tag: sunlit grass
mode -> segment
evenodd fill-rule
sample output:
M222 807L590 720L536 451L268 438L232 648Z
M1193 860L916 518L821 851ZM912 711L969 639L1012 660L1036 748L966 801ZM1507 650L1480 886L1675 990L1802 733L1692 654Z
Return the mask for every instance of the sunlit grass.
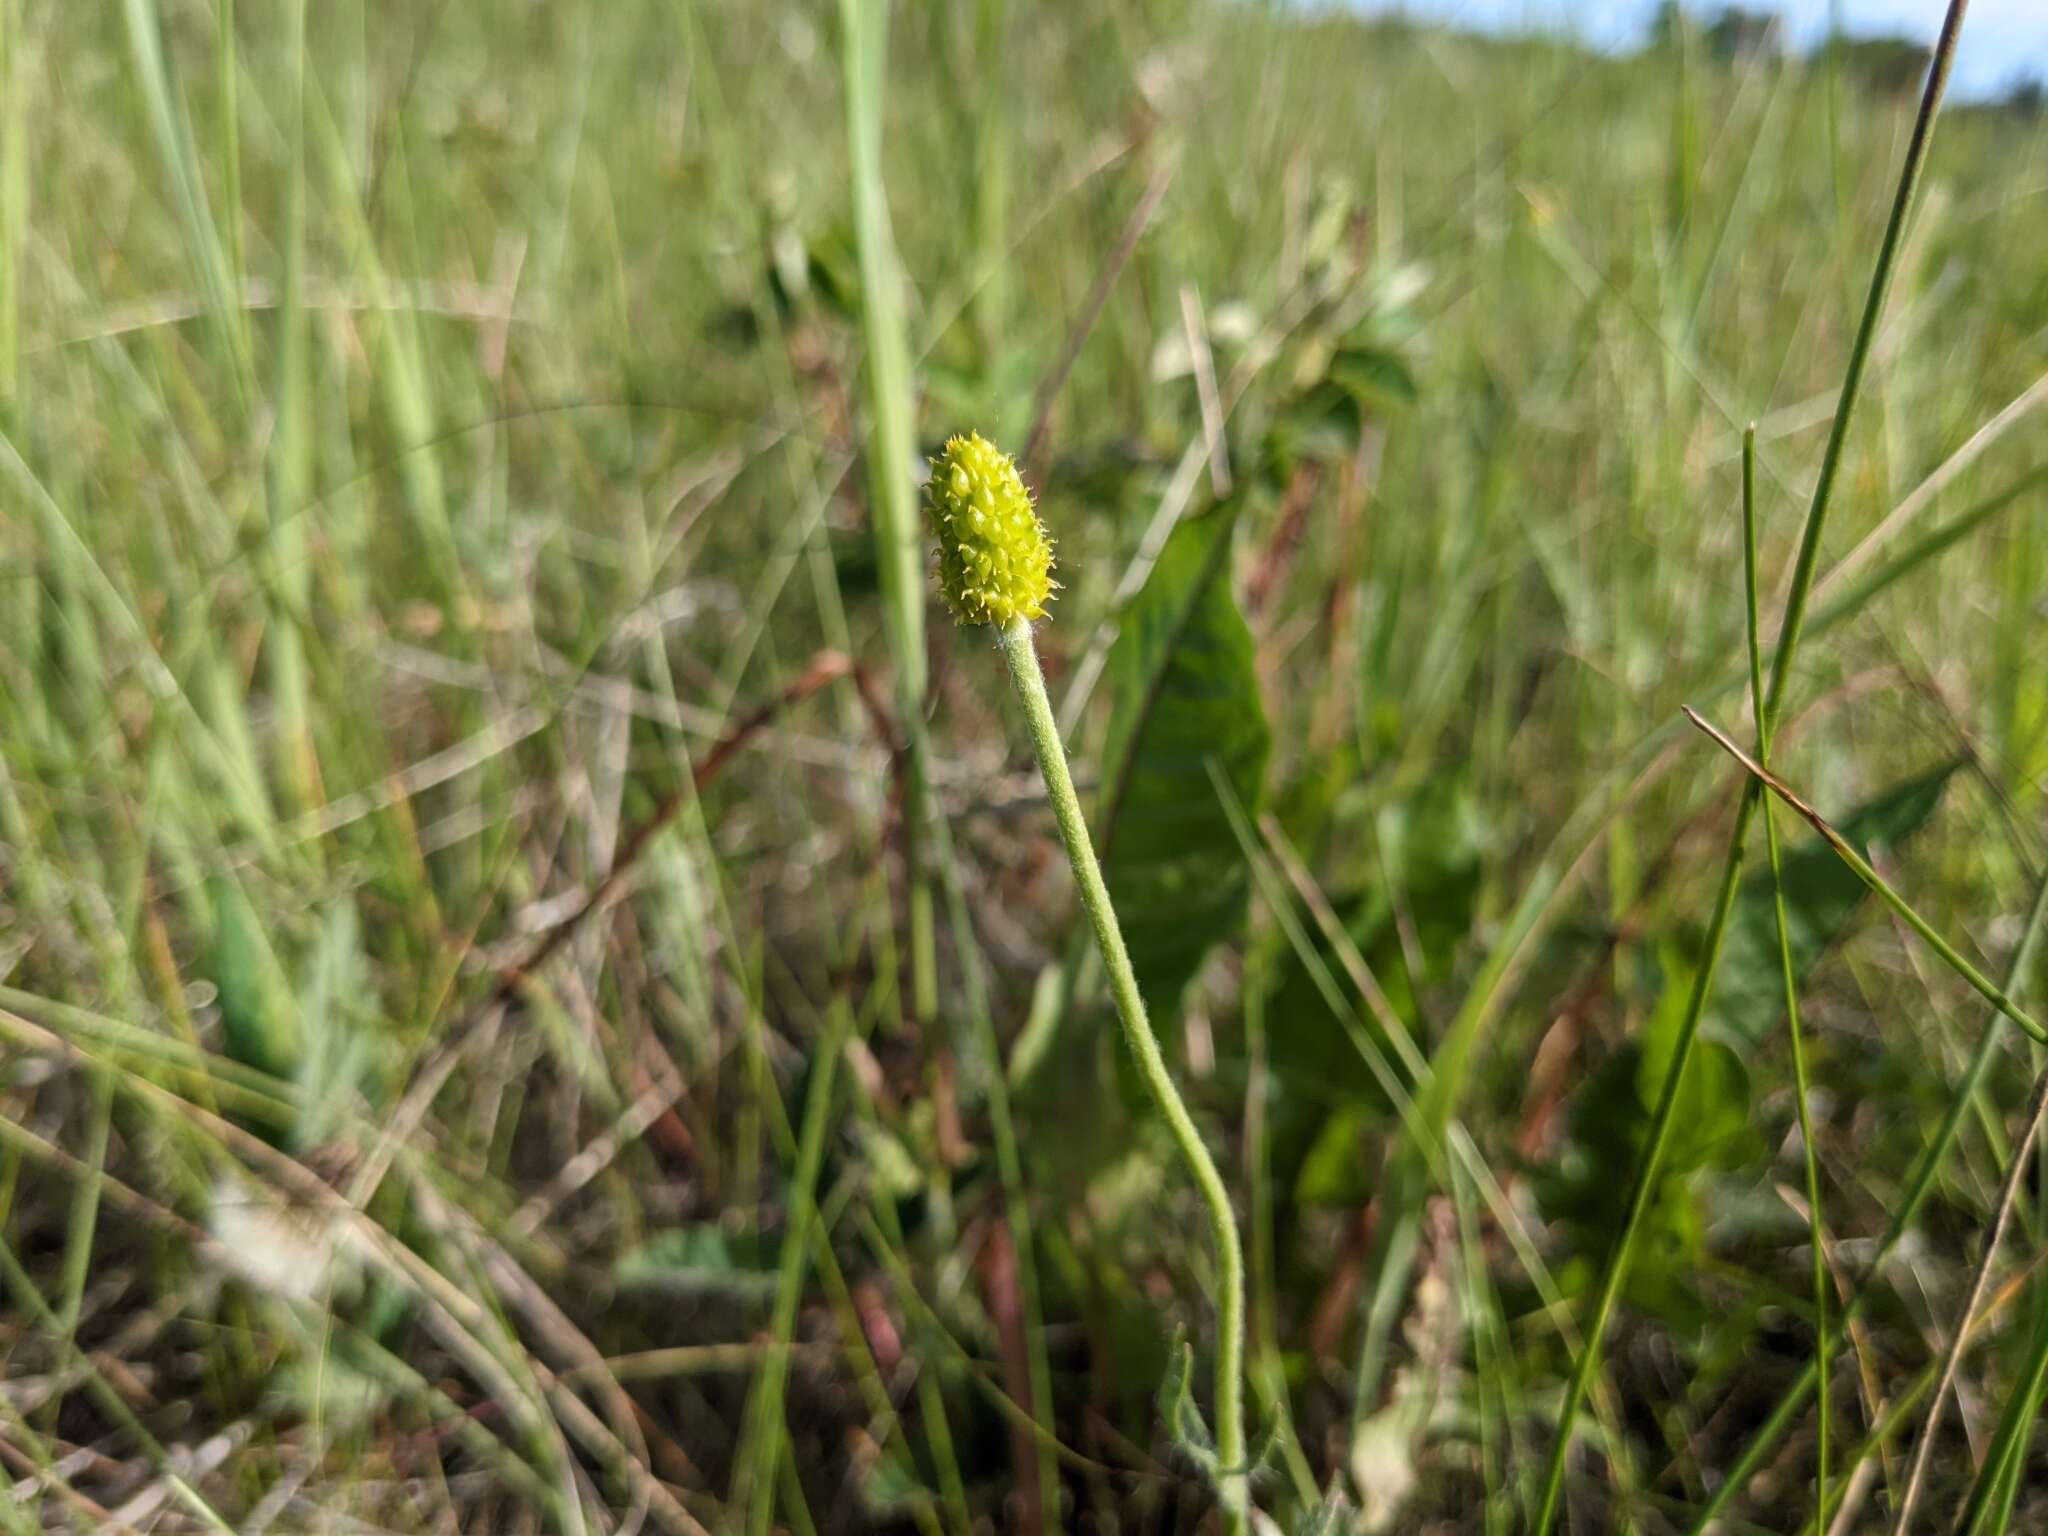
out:
M1216 1515L1203 1457L1222 1283L1212 1225L1127 1057L1016 711L988 636L926 621L918 466L956 431L1023 446L1065 585L1038 642L1057 722L1170 1072L1244 1231L1250 1500L1286 1529L1527 1530L1547 1471L1577 1530L1890 1525L1932 1423L1919 1506L1978 1532L2035 1529L2048 1333L2037 1202L2013 1178L2036 1060L2004 1015L2040 1019L2048 727L2043 119L1976 106L1944 113L1883 302L1857 331L1918 103L1855 72L1716 58L1698 34L1627 59L1253 6L940 6L541 7L0 1L0 1527L175 1529L1193 1530ZM1727 867L1728 938L1662 1177L1627 1211L1747 780L1682 720L1692 704L1842 834L1859 873L1792 815ZM1745 600L1743 430L1754 420L1754 638ZM1829 1361L1825 1487L1817 1492L1816 1355ZM1618 1242L1634 1259L1589 1319Z

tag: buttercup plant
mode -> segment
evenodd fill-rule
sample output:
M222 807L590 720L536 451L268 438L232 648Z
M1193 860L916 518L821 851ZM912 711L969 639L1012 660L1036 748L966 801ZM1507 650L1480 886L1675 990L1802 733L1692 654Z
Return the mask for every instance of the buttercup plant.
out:
M1054 591L1051 543L1012 459L976 433L953 437L933 462L925 501L940 548L939 581L948 606L961 623L993 625L1020 702L1064 846L1105 967L1123 1031L1143 1078L1192 1172L1210 1218L1218 1271L1218 1334L1215 1388L1217 1481L1226 1530L1237 1536L1249 1529L1249 1480L1242 1403L1244 1275L1241 1245L1227 1189L1167 1069L1086 827L1031 632Z

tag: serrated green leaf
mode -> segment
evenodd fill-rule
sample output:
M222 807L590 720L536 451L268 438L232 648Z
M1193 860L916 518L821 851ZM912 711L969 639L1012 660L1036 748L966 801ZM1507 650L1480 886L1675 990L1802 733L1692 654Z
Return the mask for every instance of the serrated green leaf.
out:
M1383 407L1410 405L1418 398L1419 390L1412 370L1400 355L1384 347L1355 343L1341 348L1333 355L1326 376L1362 404Z
M1115 713L1104 754L1103 837L1105 874L1148 1008L1163 1023L1177 1013L1183 992L1212 946L1235 933L1245 918L1249 875L1208 767L1214 760L1248 814L1260 809L1270 737L1257 686L1252 638L1230 590L1228 553L1234 517L1224 509L1183 524L1170 538L1147 583L1123 615L1107 667Z
M723 1229L711 1222L663 1230L615 1261L614 1280L623 1289L653 1290L695 1295L708 1294L761 1298L773 1296L777 1280L775 1255L739 1255Z
M1292 1536L1345 1536L1356 1528L1356 1512L1340 1487L1333 1484L1320 1505L1300 1516L1293 1529Z
M293 990L264 927L237 876L217 873L205 881L205 894L213 929L209 960L221 1016L223 1054L232 1060L284 1080L295 1079L302 1064L304 1046Z
M1638 1034L1610 1055L1572 1099L1569 1140L1555 1164L1538 1171L1536 1186L1544 1214L1572 1231L1577 1258L1566 1270L1568 1287L1592 1281L1586 1260L1610 1251L1627 1218L1632 1181L1644 1155L1654 1111L1688 1005L1693 975L1674 952L1666 951L1661 1000ZM1737 1166L1760 1149L1750 1121L1751 1092L1747 1070L1737 1050L1719 1038L1700 1038L1683 1083L1658 1183L1640 1226L1625 1296L1630 1303L1689 1333L1703 1327L1708 1317L1695 1283L1705 1252L1704 1228L1695 1193L1696 1175L1707 1169Z
M1183 1333L1174 1339L1157 1396L1158 1410L1177 1449L1213 1484L1221 1472L1212 1435L1191 1392L1194 1352Z

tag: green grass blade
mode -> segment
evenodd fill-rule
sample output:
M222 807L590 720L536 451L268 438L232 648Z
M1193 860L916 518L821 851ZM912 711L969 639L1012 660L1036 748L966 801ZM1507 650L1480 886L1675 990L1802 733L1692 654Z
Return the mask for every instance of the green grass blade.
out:
M12 406L18 389L21 354L21 292L28 231L29 206L27 112L29 93L22 38L21 0L0 0L0 412Z
M1966 1536L2005 1531L2008 1527L2028 1443L2042 1406L2044 1384L2048 1384L2048 1308L2041 1305L2041 1292L2037 1281L2033 1325L2026 1355L2010 1390L1991 1443L1957 1521L1957 1528Z
M739 1456L734 1502L746 1502L749 1532L765 1536L772 1524L777 1492L775 1465L786 1431L783 1408L790 1349L809 1258L811 1231L817 1219L817 1185L831 1119L836 1075L850 1020L842 1000L833 1005L826 1034L818 1043L807 1091L795 1163L790 1175L791 1215L783 1241L771 1333L774 1344L757 1377L749 1403L746 1437Z
M239 113L239 72L235 0L216 0L215 35L216 92L219 123L218 163L221 176L224 205L222 219L226 234L225 262L230 292L237 297L237 316L244 313L239 297L245 292L246 264L242 186L242 158ZM247 348L246 334L242 343Z
M896 668L899 715L905 729L921 739L927 675L925 624L925 563L912 476L916 450L902 274L891 230L881 156L889 13L888 0L841 0L847 121L871 430L867 453L874 540L886 621ZM920 1021L930 1022L937 1010L932 894L916 849L927 822L924 753L915 741L906 823L912 872L910 927L913 1008Z
M0 1281L19 1306L52 1335L65 1368L79 1372L85 1388L99 1409L129 1437L153 1463L180 1503L204 1526L224 1536L234 1536L233 1529L186 1480L161 1442L152 1434L98 1366L72 1339L69 1330L51 1307L7 1240L0 1236Z
M2012 996L1965 958L1902 895L1874 869L1850 841L1781 778L1753 758L1704 717L1687 706L1686 716L1748 771L1756 783L1766 787L1809 822L1850 869L1929 945L1950 969L2039 1043L2048 1044L2048 1028L2033 1018Z
M1814 1368L1817 1392L1815 1507L1826 1509L1831 1415L1827 1329L1829 1283L1817 1153L1810 1108L1810 1089L1798 998L1799 988L1786 901L1782 853L1772 807L1764 805L1764 820L1798 1119L1800 1128L1809 1223L1815 1329ZM1770 746L1759 628L1758 531L1755 479L1756 431L1753 423L1744 433L1742 467L1745 596L1752 710L1757 727L1759 761L1768 763Z
M1056 1416L1034 1229L1019 1138L1012 1110L1011 1087L1005 1072L966 893L952 849L950 829L944 817L935 815L929 824L935 861L946 899L951 932L963 975L964 1005L983 1066L980 1086L986 1094L1006 1217L1014 1245L1032 1399L1029 1405L1037 1431L1032 1440L1042 1529L1050 1536L1060 1528L1060 1488L1055 1458L1044 1447L1056 1441Z
M1867 1278L1843 1308L1834 1345L1863 1314L1879 1292L1885 1265L1917 1218L1958 1135L1966 1115L2005 1037L2004 1014L1994 1012L1949 1100L1941 1122L1926 1145L1868 1265ZM1817 1387L1814 1363L1810 1362L1766 1417L1688 1527L1686 1536L1706 1536L1728 1504L1749 1482ZM2048 877L2040 880L2007 971L2006 991L2021 993L2048 928Z
M280 235L282 271L277 314L272 426L265 482L275 594L268 652L270 678L276 699L276 730L291 810L302 816L318 808L321 781L312 728L312 688L299 627L310 620L311 554L304 511L313 496L313 448L309 385L309 317L305 302L307 179L305 135L305 0L292 0L286 25L287 77L285 119L286 152L284 225Z
M173 189L188 250L199 277L239 402L247 402L250 359L244 312L230 261L209 207L188 120L173 86L164 51L161 24L154 0L125 0L124 10L133 67L144 100L160 160Z
M1909 219L1958 41L1967 0L1951 0L1932 61L1856 335L1795 562L1761 726L1768 728L1780 713L1798 648L1824 531L1848 431ZM1735 899L1750 823L1761 797L1754 784L1743 792L1693 988L1632 1192L1627 1220L1604 1272L1584 1346L1579 1351L1561 1408L1534 1536L1549 1536L1562 1504L1566 1467L1576 1415L1589 1387L1604 1337L1629 1269L1635 1239L1654 1192L1683 1078L1690 1060Z

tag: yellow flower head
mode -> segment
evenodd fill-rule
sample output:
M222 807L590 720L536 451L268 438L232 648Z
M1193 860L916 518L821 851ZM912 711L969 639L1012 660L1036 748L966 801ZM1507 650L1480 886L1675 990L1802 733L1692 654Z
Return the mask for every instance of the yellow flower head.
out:
M932 464L926 495L927 511L940 546L939 576L942 593L960 623L1005 625L1018 618L1034 620L1044 617L1045 605L1057 584L1051 578L1052 546L1012 459L976 433L952 437Z

